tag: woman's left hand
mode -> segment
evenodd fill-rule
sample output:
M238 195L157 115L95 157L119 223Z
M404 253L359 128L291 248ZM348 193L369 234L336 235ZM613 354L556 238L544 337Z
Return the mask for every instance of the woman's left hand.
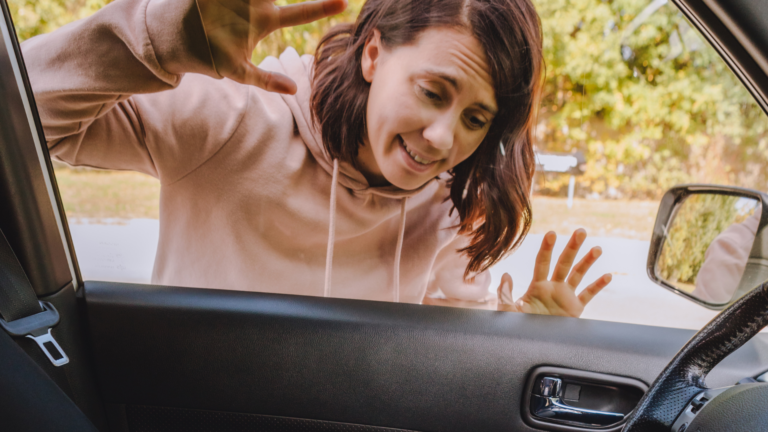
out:
M553 250L557 235L552 231L545 235L536 260L533 279L526 293L515 302L512 297L513 286L511 275L504 273L498 291L498 310L514 312L579 317L588 303L598 293L609 284L612 278L611 274L605 274L584 289L580 294L576 296L576 290L586 273L602 252L600 247L593 247L580 262L571 270L575 258L587 235L585 230L579 228L574 233L565 249L558 260L551 279L548 278Z

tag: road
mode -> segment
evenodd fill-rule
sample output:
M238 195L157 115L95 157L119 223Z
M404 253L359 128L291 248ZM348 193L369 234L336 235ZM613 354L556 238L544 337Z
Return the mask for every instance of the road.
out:
M613 282L587 306L581 318L678 328L699 329L717 314L670 292L651 282L646 273L646 265L649 243L645 241L618 238L592 237L586 240L582 253L597 245L602 246L603 254L587 275L583 286L605 273L613 273ZM126 221L106 220L99 223L72 223L70 227L83 279L140 283L150 283L158 236L159 222L152 219L134 219ZM495 290L503 273L508 272L513 277L515 297L521 296L531 280L535 257L543 236L531 233L515 253L494 267L491 272L493 278L491 289ZM568 238L561 236L555 246L556 257L562 251Z

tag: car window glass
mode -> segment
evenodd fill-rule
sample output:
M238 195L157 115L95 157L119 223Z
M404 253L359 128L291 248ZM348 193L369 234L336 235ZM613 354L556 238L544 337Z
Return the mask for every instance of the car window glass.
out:
M654 285L645 274L648 246L660 197L669 187L683 183L708 183L741 186L768 192L768 141L766 116L718 54L675 7L666 1L532 0L541 18L546 72L535 130L537 167L532 189L533 222L530 233L517 251L491 268L488 292L464 294L437 289L426 293L430 304L496 309L496 291L505 272L512 276L514 299L522 295L533 279L534 262L545 233L556 231L555 260L575 229L584 227L589 235L579 257L595 245L604 252L587 275L583 287L602 274L611 273L613 280L585 309L581 318L698 329L716 314ZM156 273L160 232L172 233L185 216L175 213L161 224L163 193L173 194L173 188L191 172L203 178L197 189L203 195L206 184L215 184L217 174L202 168L191 169L161 187L159 173L99 169L56 161L54 165L83 279L142 283L163 282ZM291 276L322 287L326 259L301 255L307 245L280 211L293 211L317 196L280 196L278 210L266 216L262 202L199 206L193 211L216 215L235 209L252 219L242 226L273 227L264 242L280 242L282 250L292 253ZM9 0L19 39L25 40L93 14L107 4L107 0L30 2ZM323 35L337 24L354 21L364 1L351 0L344 14L310 24L278 30L260 43L251 57L256 65L293 47L299 54L313 53ZM199 256L224 263L257 247L245 233L218 227L216 232L228 232L228 238L207 238L207 225L200 225L187 236L199 236L207 251ZM356 254L343 243L350 223L341 195L341 212L335 216L336 271L332 275L338 286L354 286L342 269L356 266ZM394 234L376 264L361 260L358 264L373 276L389 277L400 239ZM223 199L239 190L273 181L255 174L216 192ZM430 277L463 278L463 268L453 267L422 277L424 285ZM342 187L350 188L355 179L344 175L350 169L342 164L339 176ZM281 280L258 281L262 291L275 291ZM307 224L306 231L327 233L328 224ZM418 273L405 260L397 270L407 275ZM190 74L183 79L204 86L203 76ZM177 285L208 286L180 276ZM398 233L400 218L393 216L389 231ZM215 252L215 242L227 242L226 252ZM350 289L331 296L358 298ZM285 154L308 151L290 144ZM304 125L296 124L289 133L301 135ZM223 217L210 218L218 224L230 223ZM249 289L226 284L216 288ZM383 294L370 299L393 301ZM399 201L392 208L392 215L399 214ZM382 201L388 192L369 198ZM284 257L270 257L279 266ZM439 92L429 88L425 98ZM193 194L177 198L195 200ZM222 154L211 150L211 159ZM326 249L324 240L315 248Z
M584 159L583 173L572 176L543 169L538 172L534 192L534 233L553 229L563 234L578 226L585 226L607 253L599 267L616 275L613 283L595 298L582 317L695 328L699 328L716 314L657 288L646 276L646 256L660 197L671 186L684 183L704 183L741 186L762 191L768 190L768 144L766 116L727 65L673 4L662 1L575 2L539 0L534 1L542 19L547 63L547 85L539 117L539 149L543 152L581 153ZM570 181L574 183L575 195L571 209L567 198Z

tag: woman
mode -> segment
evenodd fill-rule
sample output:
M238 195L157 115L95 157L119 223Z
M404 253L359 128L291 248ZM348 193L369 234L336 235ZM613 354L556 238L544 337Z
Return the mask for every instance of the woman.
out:
M717 235L707 248L704 256L704 260L695 279L695 288L691 295L699 299L716 304L725 304L730 303L739 288L752 289L755 285L742 287L740 283L744 275L757 234L762 213L762 208L757 207L751 216L742 222L733 224ZM747 281L746 285L750 285L751 279L746 277ZM738 295L743 295L743 291Z
M420 303L428 293L451 303L488 303L489 267L520 243L530 225L529 189L533 172L532 131L542 72L541 39L538 18L529 0L368 0L355 24L334 28L321 42L314 59L288 49L277 59L269 58L257 69L248 59L257 42L272 31L338 13L346 7L344 0L322 0L277 8L270 0L118 0L90 17L24 43L23 50L51 153L69 164L141 171L161 181L160 237L152 282L160 284L262 291ZM575 232L551 279L547 279L555 233L545 236L531 288L517 303L511 301L512 279L506 274L498 291L502 309L579 316L585 304L611 280L606 274L576 297L575 288L601 251L590 251L565 282L585 232Z

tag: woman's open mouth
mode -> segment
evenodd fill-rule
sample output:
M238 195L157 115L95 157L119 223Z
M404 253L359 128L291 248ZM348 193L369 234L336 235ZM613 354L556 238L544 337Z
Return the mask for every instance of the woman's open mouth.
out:
M399 142L401 147L406 155L408 160L414 162L419 171L421 171L437 162L437 160L431 160L421 156L407 146L401 136L397 135L397 139Z

